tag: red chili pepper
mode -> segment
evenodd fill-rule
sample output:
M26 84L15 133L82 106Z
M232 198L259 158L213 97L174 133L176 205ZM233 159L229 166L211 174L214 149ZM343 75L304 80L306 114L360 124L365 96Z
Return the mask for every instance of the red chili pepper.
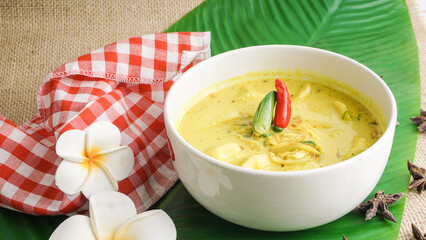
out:
M291 103L290 96L288 92L287 88L283 81L279 80L281 79L276 79L275 84L275 86L277 90L277 101L275 111L274 124L275 126L283 129L287 127L290 121L291 115Z

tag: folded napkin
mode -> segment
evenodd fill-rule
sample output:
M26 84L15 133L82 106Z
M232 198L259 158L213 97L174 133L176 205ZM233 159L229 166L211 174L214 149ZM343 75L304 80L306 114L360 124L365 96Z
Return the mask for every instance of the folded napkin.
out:
M195 64L210 57L210 32L193 32L191 33L172 33L147 35L131 38L108 45L61 66L50 74L40 88L38 94L38 102L39 114L21 126L17 126L9 120L0 115L0 206L32 214L43 215L63 214L87 210L87 200L81 193L71 196L64 194L55 184L55 172L62 160L55 152L56 139L67 130L76 129L83 130L93 123L99 121L109 121L118 127L121 133L121 145L128 145L135 155L135 163L130 176L118 183L119 191L129 196L135 204L138 212L144 211L159 199L177 180L168 148L163 116L163 104L167 93L174 82L188 69Z

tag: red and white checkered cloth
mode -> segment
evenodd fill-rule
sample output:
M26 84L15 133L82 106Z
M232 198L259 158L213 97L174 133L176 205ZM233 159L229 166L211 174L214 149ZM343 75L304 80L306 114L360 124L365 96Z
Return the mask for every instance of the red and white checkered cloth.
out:
M163 117L163 105L166 94L172 85L185 71L198 62L210 57L210 32L194 32L192 33L172 33L147 35L131 38L108 45L61 66L50 74L40 88L38 95L39 114L26 123L19 127L9 120L0 115L0 206L32 214L47 215L70 213L87 209L87 199L81 194L74 196L68 196L59 190L55 183L55 172L62 159L57 156L55 150L56 139L64 132L71 129L85 129L95 121L110 121L120 129L122 137L121 145L129 146L135 155L134 169L129 177L119 182L119 191L129 196L134 202L139 212L145 210L158 200L177 180L168 149Z

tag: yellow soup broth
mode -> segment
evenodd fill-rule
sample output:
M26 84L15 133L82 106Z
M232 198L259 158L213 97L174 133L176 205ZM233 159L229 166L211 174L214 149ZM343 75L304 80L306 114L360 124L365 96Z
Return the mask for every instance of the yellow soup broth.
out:
M321 77L317 77L316 81L308 81L306 76L298 74L281 74L266 72L259 72L248 74L223 82L204 91L204 96L194 102L182 116L178 125L178 131L185 140L199 150L217 159L231 164L248 168L275 171L292 171L318 168L334 164L352 157L358 154L374 144L382 134L382 127L380 121L366 107L353 97L357 93L346 88L344 92L328 86L321 84ZM268 92L275 90L275 81L277 77L284 81L288 88L291 98L292 108L291 121L287 128L278 133L271 130L270 135L258 136L252 133L253 118L260 102Z

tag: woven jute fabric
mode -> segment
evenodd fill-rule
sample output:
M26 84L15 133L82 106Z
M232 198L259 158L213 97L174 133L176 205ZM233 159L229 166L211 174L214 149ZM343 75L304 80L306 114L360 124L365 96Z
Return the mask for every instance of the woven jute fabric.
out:
M187 13L203 2L203 0L144 0L134 1L126 0L122 1L108 0L99 1L93 0L86 1L82 0L71 1L61 0L56 1L44 0L2 0L0 4L0 114L13 121L19 125L29 119L37 113L37 91L47 74L60 65L107 44L134 36L151 33L162 32ZM406 240L413 239L411 231L411 223L415 224L426 233L426 194L420 195L414 191L409 191L407 198L399 239ZM418 42L422 84L422 106L426 109L426 42L426 29L421 20L419 11L414 1L408 0L408 4L413 25ZM420 134L414 161L418 166L426 167L426 134Z
M401 225L399 240L409 240L414 239L412 234L411 223L415 224L424 234L426 231L426 193L420 194L413 190L409 190L407 196L405 208ZM408 0L406 2L408 6L414 31L416 36L418 47L420 68L421 88L421 96L422 108L426 110L426 29L425 20L422 18L420 10L415 1ZM421 167L426 167L426 133L419 134L416 151L414 162L417 165Z
M114 42L131 37L146 34L162 32L202 2L202 0L142 0L136 1L126 0L122 1L110 0L101 1L91 0L62 1L36 0L21 1L17 0L1 0L0 6L0 114L19 125L26 121L37 113L36 97L38 88L49 73L59 66L93 50Z

